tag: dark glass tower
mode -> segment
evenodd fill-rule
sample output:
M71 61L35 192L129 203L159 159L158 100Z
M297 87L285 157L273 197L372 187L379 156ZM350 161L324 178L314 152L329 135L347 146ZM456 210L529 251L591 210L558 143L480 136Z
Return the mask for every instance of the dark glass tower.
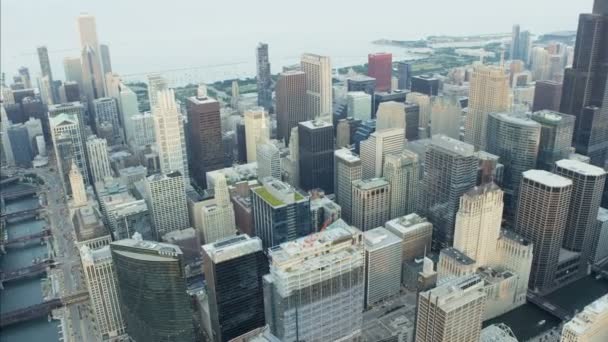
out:
M189 342L194 341L194 335L191 304L186 289L186 278L182 251L175 245L132 239L125 239L113 242L110 246L115 265L121 302L121 309L127 328L127 332L131 338L137 341L164 342Z
M214 243L203 246L204 273L207 283L212 333L211 340L215 342L229 341L255 329L265 325L264 302L262 278L268 271L268 262L262 248L262 241L256 237L252 238L245 234L239 236L227 238Z
M323 189L328 195L334 192L333 175L333 159L334 145L333 126L323 121L307 121L299 123L298 133L299 143L300 165L300 183L303 189L307 191L317 188Z
M268 51L268 44L263 43L259 43L256 50L257 82L258 101L258 105L263 107L268 111L270 111L272 104L271 74L271 72Z

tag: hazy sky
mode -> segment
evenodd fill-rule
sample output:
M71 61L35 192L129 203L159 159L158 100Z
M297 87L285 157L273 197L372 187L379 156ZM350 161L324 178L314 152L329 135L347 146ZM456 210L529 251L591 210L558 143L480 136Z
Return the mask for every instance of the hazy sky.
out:
M55 72L62 76L61 59L67 55L78 55L78 39L75 17L82 11L96 15L99 41L110 45L113 63L127 69L142 71L137 64L151 62L150 68L195 65L198 61L191 55L200 55L201 65L217 61L250 58L256 41L271 41L271 63L273 49L289 55L299 48L315 48L315 41L339 46L343 37L349 42L363 42L378 38L413 39L433 34L463 34L509 32L513 24L517 23L535 33L576 29L579 12L591 12L592 0L384 0L377 1L287 0L24 0L0 0L0 16L1 67L10 77L19 65L27 65L35 75L40 70L33 54L37 45L48 45ZM127 74L133 70L120 70Z

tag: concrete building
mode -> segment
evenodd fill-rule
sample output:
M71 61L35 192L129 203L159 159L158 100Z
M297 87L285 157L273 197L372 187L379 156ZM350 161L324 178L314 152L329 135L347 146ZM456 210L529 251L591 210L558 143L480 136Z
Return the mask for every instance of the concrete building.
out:
M405 134L404 129L395 128L381 131L377 131L371 134L367 140L361 142L360 153L362 164L362 175L363 179L368 179L378 177L382 177L382 171L385 161L386 156L390 154L399 154L404 149L405 141Z
M156 142L156 138L154 118L150 112L143 113L134 115L129 118L130 122L129 126L131 129L129 136L129 145L135 150L140 149L148 145L152 145Z
M256 77L257 83L257 104L269 112L272 107L272 91L271 87L272 83L271 76L271 66L269 61L268 44L264 43L259 43L256 48Z
M362 91L358 91L354 92L347 92L347 116L350 117L361 120L367 120L371 119L372 100L372 96Z
M116 98L104 97L93 100L93 107L95 118L95 126L97 130L103 123L110 124L112 128L112 138L111 145L120 144L123 140L123 133L119 119L119 110Z
M93 135L88 137L86 144L92 181L94 183L102 181L107 177L112 177L113 174L108 156L107 143L105 139L100 139Z
M608 258L608 209L603 208L599 208L597 220L596 225L597 225L595 243L593 247L593 252L591 262L595 264L599 262L604 259Z
M201 226L199 232L203 242L207 244L213 243L236 234L235 211L232 203L230 200L228 188L225 177L221 175L214 175L214 198L203 201L201 210Z
M396 128L400 128L407 131L406 119L406 115L405 104L393 101L387 101L379 104L376 114L377 121L376 126L376 131L380 131L388 129Z
M426 94L415 92L411 92L407 94L407 101L414 104L418 105L419 109L418 134L420 138L426 138L430 137L429 132L430 123L431 117L431 97Z
M277 135L278 139L283 139L288 144L290 140L291 129L297 127L299 122L311 120L314 118L306 111L307 96L306 85L306 74L302 71L289 71L279 74L276 86L276 101L277 127Z
M142 240L137 235L134 239L125 239L113 242L110 247L115 268L121 302L121 309L129 337L138 341L163 341L167 340L183 342L189 342L194 340L194 332L191 307L187 289L184 260L182 251L175 245Z
M311 223L313 231L319 231L325 229L327 226L341 218L341 207L330 199L322 194L317 194L313 193L311 197L310 205Z
M168 89L157 92L157 103L153 111L156 138L161 172L166 174L178 171L183 177L184 185L189 185L189 177L188 160L186 150L186 141L184 131L184 127L182 119L182 115L175 100L174 92L170 89Z
M319 118L324 121L331 123L332 105L332 75L330 58L327 56L322 56L308 53L304 53L301 58L301 71L305 72L306 76L306 88L307 94L306 111L314 120Z
M73 208L73 215L71 219L74 229L75 242L77 249L86 246L92 250L96 250L108 245L113 241L110 233L103 223L101 216L96 206L89 204L85 204L85 205Z
M27 128L22 123L8 127L7 132L8 139L10 142L7 147L12 149L11 153L15 164L20 167L29 168L32 166L32 161L34 158L29 134Z
M466 118L465 135L464 141L474 146L476 150L483 149L487 140L486 135L487 118L490 113L507 111L509 104L509 77L501 68L497 67L481 65L475 65L470 80L468 111Z
M332 124L321 120L300 122L298 127L299 161L299 166L300 186L306 191L318 188L322 189L328 194L334 193L334 173L333 164L334 142L333 128Z
M273 141L259 142L257 145L256 157L258 168L258 178L263 179L267 177L271 177L280 180L282 179L281 174L282 167L281 166L281 154L279 149L276 145L277 141Z
M419 168L418 157L415 153L408 150L404 150L398 154L392 154L386 155L383 170L383 176L390 185L390 191L391 195L390 202L390 213L389 218L391 219L413 213L416 209L418 198L419 178Z
M411 74L411 63L403 61L399 61L397 62L398 84L398 89L403 90L408 89L410 88Z
M419 293L415 341L419 342L460 341L479 341L486 295L483 289L483 280L476 274L455 279L445 284L428 291Z
M575 117L570 115L548 110L540 110L530 114L530 118L541 125L541 130L537 162L537 168L552 172L556 161L567 158L570 155L575 121Z
M381 226L389 219L390 201L391 196L389 183L382 178L373 178L371 179L352 181L352 224L363 231L366 231Z
M268 141L270 138L270 126L264 110L260 108L247 111L244 114L245 130L246 140L247 162L251 163L256 161L257 144Z
M123 320L121 310L115 270L109 245L96 250L92 250L86 246L80 247L80 256L83 268L84 280L87 289L89 293L91 310L94 315L95 332L101 341L109 341L125 334L126 330L125 324Z
M541 170L530 170L523 173L518 200L515 225L515 231L523 237L534 244L534 256L530 278L529 288L542 293L550 290L556 286L554 282L562 243L566 226L572 191L572 181L564 177Z
M360 339L361 333L365 278L364 249L360 231L339 220L322 232L277 246L269 251L270 273L264 277L264 294L266 318L272 333L282 341L306 340L311 341L347 341ZM327 290L321 291L322 286Z
M168 84L166 80L159 74L151 74L147 76L148 82L148 97L149 101L150 109L153 113L158 105L158 92L163 91L168 89Z
M64 113L49 117L53 143L57 160L57 164L58 172L62 177L65 194L71 194L67 177L73 160L83 177L85 184L89 183L87 168L87 164L84 140L79 120L77 116L73 114Z
M83 176L78 167L73 160L69 172L69 182L72 196L73 206L79 206L87 204L88 201Z
M396 218L386 222L385 228L397 236L402 239L402 258L403 262L408 262L425 255L425 253L431 251L432 233L432 224L425 219L421 217L416 213L412 213L401 217Z
M604 295L587 306L572 319L563 326L561 342L598 342L608 340L608 295Z
M65 57L63 60L63 65L65 76L66 82L71 81L76 82L81 90L79 91L81 92L84 85L83 80L83 74L81 61L79 57Z
M178 171L167 174L158 174L150 176L144 181L146 202L150 211L155 234L157 240L167 233L172 231L184 229L190 227L183 177Z
M382 92L391 90L392 67L392 53L386 53L382 52L378 53L368 54L368 76L372 77L376 79L376 90Z
M312 232L310 220L310 198L302 195L285 183L278 180L268 178L262 181L262 185L251 189L252 210L256 235L261 238L265 248L271 248L285 242L293 240L299 237L306 236Z
M268 273L268 263L262 248L262 241L256 237L252 238L245 234L225 239L203 246L204 271L207 282L211 332L210 338L213 342L229 341L250 331L265 326L264 294L262 277Z
M424 94L428 96L437 96L439 92L439 79L430 75L419 75L411 77L411 91L414 92Z
M442 134L457 140L460 138L460 129L462 118L462 109L457 97L453 96L437 96L432 98L431 102L430 117L430 136L438 134Z
M335 174L334 178L336 202L342 207L342 218L347 222L352 223L352 183L362 178L361 159L348 149L343 148L334 152L334 166Z
M102 187L98 182L97 188L101 210L104 216L104 220L110 229L115 240L130 238L135 233L140 233L144 238L153 239L157 236L152 234L150 213L146 202L143 198L135 196L125 188L107 186Z
M382 226L363 232L363 238L365 253L366 270L365 277L365 304L368 307L399 294L401 286L402 248L402 240L397 236Z
M80 43L84 92L90 104L95 99L100 98L105 96L105 80L101 62L101 53L98 40L96 28L95 17L89 14L80 14L77 19L80 38Z

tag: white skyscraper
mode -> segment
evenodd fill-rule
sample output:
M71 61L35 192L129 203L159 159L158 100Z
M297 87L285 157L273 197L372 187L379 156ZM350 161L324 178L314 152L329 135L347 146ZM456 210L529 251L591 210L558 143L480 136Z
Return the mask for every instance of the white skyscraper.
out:
M158 103L158 92L163 91L168 89L168 84L166 80L159 74L152 74L148 76L148 93L150 108L153 113Z
M431 132L430 136L438 134L442 134L454 139L459 139L462 113L462 109L457 97L453 96L436 96L431 100L430 120Z
M82 92L83 82L83 78L81 61L79 57L65 57L63 60L63 64L65 76L66 81L73 81L78 83Z
M109 245L92 251L86 244L80 248L80 255L82 264L85 283L89 293L91 308L95 318L94 323L96 327L95 331L98 335L99 340L109 340L125 334L125 325L122 316L115 272Z
M1 129L0 133L2 136L2 154L4 158L9 166L14 166L14 154L13 156L10 140L8 136L8 129L12 123L8 119L6 111L3 104L0 104L0 116L1 114L0 121Z
M51 129L52 137L59 174L62 176L65 193L69 195L70 191L67 177L69 172L72 161L75 161L86 183L88 183L87 165L84 140L82 135L82 131L78 115L71 113L63 113L49 117Z
M134 149L141 145L136 145L134 142L136 138L134 136L136 135L134 125L132 121L133 117L139 114L139 111L137 99L137 95L129 88L125 86L120 88L119 98L120 112L123 124L125 138L127 143Z
M347 92L347 116L365 121L371 119L371 115L372 101L371 95L361 91L357 92Z
M330 57L307 53L302 55L301 60L301 70L306 73L306 83L307 99L306 106L309 117L316 118L321 117L324 121L331 122L331 117L333 112L332 105L332 75Z
M391 191L390 208L390 219L406 215L415 212L417 202L419 179L419 166L417 154L408 150L404 150L398 154L388 154L385 158L383 173L385 179L389 182Z
M88 14L81 14L78 18L78 29L80 37L81 51L81 56L83 76L84 92L90 104L95 99L105 96L105 78L101 63L101 56L97 34L96 27L95 17Z
M107 144L106 139L98 138L94 135L88 137L86 144L87 148L90 169L92 174L92 182L95 183L104 180L105 177L112 177L113 173L110 164L107 148Z
M365 282L365 302L368 307L383 300L387 299L398 294L401 288L402 250L402 240L397 236L388 230L382 227L377 227L363 233L363 237L365 250L366 271Z
M119 107L116 99L109 97L105 97L103 98L99 98L93 101L93 105L95 116L95 122L97 129L102 123L106 123L112 125L112 138L111 145L121 144L123 135L119 121Z
M257 144L256 156L258 167L258 179L263 179L267 177L272 177L276 179L281 180L281 160L280 151L275 144L276 140L274 141L261 142Z
M430 96L421 93L414 92L407 94L407 101L419 105L419 134L420 138L429 138L428 130L431 117L431 103Z
M82 174L77 166L73 161L71 165L71 170L70 168L69 175L70 185L72 196L74 206L79 206L87 204L87 195Z
M405 104L394 101L389 101L387 102L383 102L379 104L378 109L376 113L377 122L376 123L376 131L380 131L388 129L397 128L406 129L406 119Z
M185 142L184 127L181 114L175 100L173 89L166 89L158 92L157 105L153 111L153 115L155 124L155 131L161 170L164 173L169 173L175 171L179 171L183 176L185 184L189 184L189 173Z
M336 201L342 208L342 218L350 224L352 221L352 181L361 180L362 176L361 159L348 149L343 148L334 152L334 169L335 177L334 181Z
M393 129L387 129L380 132L377 131L371 134L367 140L361 142L360 151L360 156L362 163L362 173L363 179L367 179L382 176L382 171L386 155L400 153L404 149L405 141L405 129L395 128Z
M140 114L137 114L130 117L130 124L128 125L132 130L130 136L129 144L133 149L144 148L145 146L154 144L156 140L154 125L154 117L148 112Z
M205 244L209 244L230 236L235 235L236 231L235 217L233 204L230 200L228 189L224 174L212 174L214 185L214 199L204 201L202 205L202 218L201 222L202 230L200 233Z
M188 209L183 177L178 171L166 174L158 174L150 176L144 181L146 202L151 213L152 220L157 240L160 240L164 234L177 230L185 229L190 227Z
M247 111L244 113L245 131L246 138L247 162L250 163L256 161L257 155L257 144L268 141L270 137L269 125L266 113L261 107L256 109Z

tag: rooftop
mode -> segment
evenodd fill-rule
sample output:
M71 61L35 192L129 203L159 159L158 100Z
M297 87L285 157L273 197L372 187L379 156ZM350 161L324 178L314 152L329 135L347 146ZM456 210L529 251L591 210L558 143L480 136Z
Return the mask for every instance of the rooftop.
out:
M126 247L132 251L119 250L121 254L136 258L145 258L145 259L162 261L168 259L166 258L174 259L179 255L183 254L180 248L176 245L151 241L145 241L137 238L135 239L124 239L112 242L110 246Z
M335 156L348 162L359 162L361 161L359 157L354 153L350 150L346 148L342 148L334 152Z
M598 213L598 221L603 222L607 222L608 220L608 209L600 207Z
M608 312L608 294L601 297L585 307L585 309L578 314L564 326L564 330L568 329L568 330L580 335L590 330L603 324L602 321L602 316L606 316Z
M77 241L80 242L91 240L110 235L109 230L104 225L101 219L100 213L92 206L88 205L75 209L74 215L72 219Z
M373 179L357 180L352 182L352 186L358 188L362 190L369 190L381 187L388 186L388 182L383 178L371 178Z
M441 254L444 254L449 257L455 260L461 264L464 265L471 265L475 264L475 260L472 259L457 249L452 247L448 247L450 248L445 248L441 250Z
M564 187L571 186L572 182L571 180L553 173L543 170L530 170L523 172L523 177L540 184L544 185L548 187Z
M387 222L384 226L393 228L404 234L418 230L433 225L424 218L415 213L412 213L407 215L393 219Z
M367 231L366 230L363 234L366 250L371 251L377 250L395 244L401 244L402 239L386 229L382 227L378 227Z
M573 115L566 114L554 111L548 110L540 110L530 114L530 118L540 123L548 124L553 125L557 125L561 123L574 123L575 119Z
M192 96L188 98L188 100L195 104L200 104L217 103L217 100L214 99L209 97L196 96Z
M285 205L293 201L297 202L306 198L300 194L296 191L290 186L288 184L278 180L267 178L263 185L252 189L251 190L257 194L269 204L274 207ZM293 199L289 198L293 194Z
M606 175L606 171L599 167L576 160L570 159L563 159L556 162L557 167L569 170L582 175L587 176L599 177L600 176Z
M530 128L540 127L539 123L533 120L527 115L525 113L513 112L502 112L498 113L490 113L489 115L498 119L499 120L511 123L512 124L521 126L532 127Z
M525 246L529 245L531 241L529 241L520 235L511 230L506 229L502 229L501 232L501 237L507 238L511 240L516 241Z
M257 237L250 237L246 234L229 237L203 246L203 251L215 264L230 260L249 254L260 251L262 251L262 241Z
M449 137L444 135L438 134L433 136L429 145L443 150L449 153L455 153L467 157L473 156L475 152L474 150L474 146L469 144Z
M299 125L303 126L310 129L316 129L328 127L333 127L331 123L321 120L312 120L308 121L300 122Z
M483 288L483 281L479 275L476 274L472 275L456 278L449 281L428 291L419 294L427 298L430 297L430 301L435 303L445 311L448 312L461 307L465 303L475 300L485 295Z
M374 81L375 83L376 79L374 78L366 75L358 74L356 75L355 75L348 77L348 80L357 81L359 82L364 81Z

